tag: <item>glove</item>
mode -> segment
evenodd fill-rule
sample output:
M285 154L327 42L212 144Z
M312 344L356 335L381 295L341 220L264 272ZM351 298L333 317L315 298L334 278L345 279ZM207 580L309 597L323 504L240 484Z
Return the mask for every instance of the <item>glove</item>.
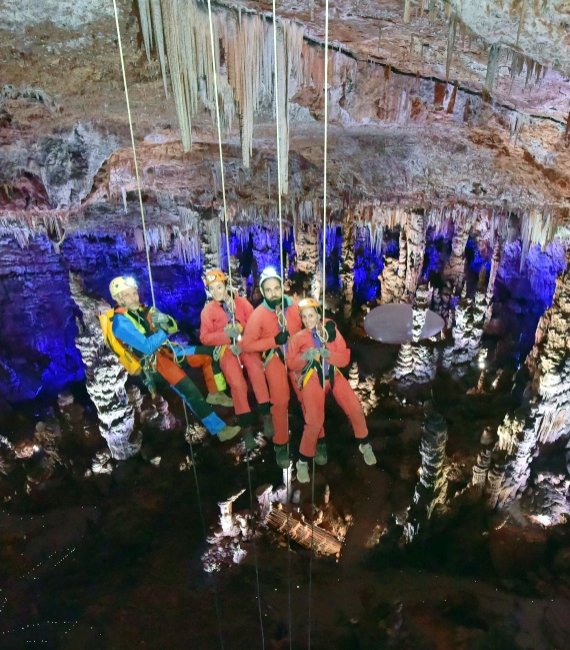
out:
M230 339L237 339L240 333L239 329L237 325L238 324L229 323L231 324L226 325L224 329L225 332Z
M302 353L301 358L306 361L313 361L320 357L320 350L319 348L311 347L306 350Z
M336 327L334 322L332 321L327 321L325 324L325 329L328 335L328 342L332 342L335 340L336 336Z
M289 332L286 330L284 330L280 332L275 336L275 343L278 345L282 345L286 344L289 337Z
M238 344L234 343L235 344L230 345L229 349L235 356L239 356L241 353L241 349Z
M170 317L166 314L165 314L154 308L151 311L151 323L155 328L159 328L163 326L168 326L170 321Z
M324 348L320 348L320 355L323 360L329 358L330 356L330 352L328 349Z

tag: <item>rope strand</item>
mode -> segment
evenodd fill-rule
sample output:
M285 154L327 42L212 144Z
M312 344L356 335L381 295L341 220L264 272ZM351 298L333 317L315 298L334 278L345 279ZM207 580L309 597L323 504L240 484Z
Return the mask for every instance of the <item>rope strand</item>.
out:
M229 238L229 233L225 187L225 180L223 162L222 139L218 93L216 55L214 40L214 34L211 5L211 0L208 0L208 12L213 79L217 130L223 205L223 213L225 228L225 232L228 267L228 279L230 290L232 289L231 256ZM265 641L261 601L260 585L258 563L257 550L255 538L253 538L254 557L256 577L257 599L261 638L261 644L262 650L265 646ZM249 469L249 460L247 449L246 451L246 458L251 512L253 517L253 502L251 481L251 477ZM233 326L235 326L235 311L231 310Z
M124 88L132 148L135 172L143 232L143 236L151 294L152 306L155 307L155 298L152 275L147 234L139 172L136 151L133 127L126 74L119 21L117 3L113 0L116 29Z

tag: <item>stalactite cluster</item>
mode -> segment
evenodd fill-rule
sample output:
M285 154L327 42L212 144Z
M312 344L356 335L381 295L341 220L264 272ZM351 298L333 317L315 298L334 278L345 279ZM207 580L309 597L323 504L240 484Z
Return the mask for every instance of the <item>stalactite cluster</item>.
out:
M212 26L216 60L212 61L208 14L203 5L193 0L170 0L160 3L155 0L138 0L145 46L148 54L154 37L157 46L165 84L168 69L185 151L191 148L192 117L198 112L200 102L214 114L215 100L214 83L217 83L220 111L224 130L230 130L235 113L239 114L243 164L248 169L253 145L253 119L256 112L270 102L277 102L280 118L280 130L278 134L280 145L281 186L284 195L288 193L289 113L289 99L296 85L294 81L300 73L300 61L304 29L299 23L279 18L277 42L278 95L275 99L273 79L274 63L272 24L256 13L243 11L213 11Z

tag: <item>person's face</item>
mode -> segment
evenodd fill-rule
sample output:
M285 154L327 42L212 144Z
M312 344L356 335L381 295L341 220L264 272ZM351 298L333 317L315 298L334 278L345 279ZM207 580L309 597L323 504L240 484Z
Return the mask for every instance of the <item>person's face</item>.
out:
M316 327L319 320L319 316L316 310L312 307L306 307L301 312L301 317L303 324L305 328L311 330Z
M225 282L217 281L210 284L208 288L212 296L215 301L223 301L227 296L227 288Z
M262 292L266 300L270 303L274 303L281 300L282 296L282 286L280 280L273 278L268 278L263 284L262 288Z
M137 288L129 288L124 290L117 296L117 300L120 306L129 309L133 309L137 308L140 304L139 294Z

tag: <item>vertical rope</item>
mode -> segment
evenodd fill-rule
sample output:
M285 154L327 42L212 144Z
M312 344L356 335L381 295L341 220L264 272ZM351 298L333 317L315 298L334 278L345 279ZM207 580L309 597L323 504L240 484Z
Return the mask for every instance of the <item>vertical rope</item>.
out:
M227 254L228 262L228 279L230 288L232 288L232 280L228 223L225 187L225 179L223 161L221 123L220 116L217 79L216 53L214 39L214 35L211 5L211 0L208 0L208 12L213 78L216 118L221 179L221 183L223 203L223 212L225 228ZM261 644L262 650L265 646L265 641L261 600L259 572L255 539L253 537L253 542L255 566L258 610L261 635ZM249 459L247 455L246 456L251 511L253 517L253 503L251 481L251 477L249 469ZM235 327L235 310L232 308L232 320Z
M279 237L279 252L281 285L282 289L281 304L281 321L286 327L285 310L285 304L284 281L285 272L284 267L283 244L282 203L281 149L279 136L280 132L279 87L277 45L277 27L276 0L272 0L273 43L274 85L276 136L277 182L277 194ZM291 540L289 526L287 526L288 578L288 611L289 645L292 650L292 600L291 577L292 572L291 561ZM287 482L289 484L291 468L291 462L287 470ZM284 361L286 374L288 375L286 361ZM289 512L286 517L289 519Z
M324 142L323 165L323 233L322 266L322 291L323 295L322 302L322 317L323 329L325 322L325 308L326 286L326 238L327 216L327 160L328 138L328 46L329 24L329 1L325 0L325 35L324 54L325 58L324 63Z
M143 232L143 235L151 294L152 306L155 307L155 298L150 260L148 240L146 230L146 226L141 187L136 151L133 127L126 74L124 60L121 35L119 23L118 10L116 0L113 1L116 29L120 58L126 104L133 155L134 164L137 187Z
M274 89L275 111L276 135L277 180L277 194L278 212L279 234L279 242L280 268L282 291L282 312L284 317L285 311L284 279L283 235L282 216L282 198L281 165L281 154L279 137L280 133L279 91L278 78L277 36L276 0L272 0L273 22L273 48L274 54L273 58L274 68Z
M208 0L208 11L210 38L211 55L213 76L214 94L217 132L218 138L218 148L220 168L222 197L223 203L223 216L226 244L226 249L228 264L228 282L231 294L233 289L229 235L226 194L225 187L225 177L223 159L222 142L221 123L219 103L217 77L216 54L211 6L211 1ZM232 318L232 323L235 327L235 303L232 298L230 311Z
M207 531L202 507L200 490L194 453L193 446L190 438L188 436L187 440L190 447L191 460L195 484L197 494L199 514L204 540L207 536ZM221 624L221 617L217 585L217 581L212 574L212 581L214 593L214 603L216 614L216 618L218 630L218 634L221 650L224 650L224 645L223 634ZM186 432L188 435L189 424L186 404L183 398L182 400L183 408L186 428Z

